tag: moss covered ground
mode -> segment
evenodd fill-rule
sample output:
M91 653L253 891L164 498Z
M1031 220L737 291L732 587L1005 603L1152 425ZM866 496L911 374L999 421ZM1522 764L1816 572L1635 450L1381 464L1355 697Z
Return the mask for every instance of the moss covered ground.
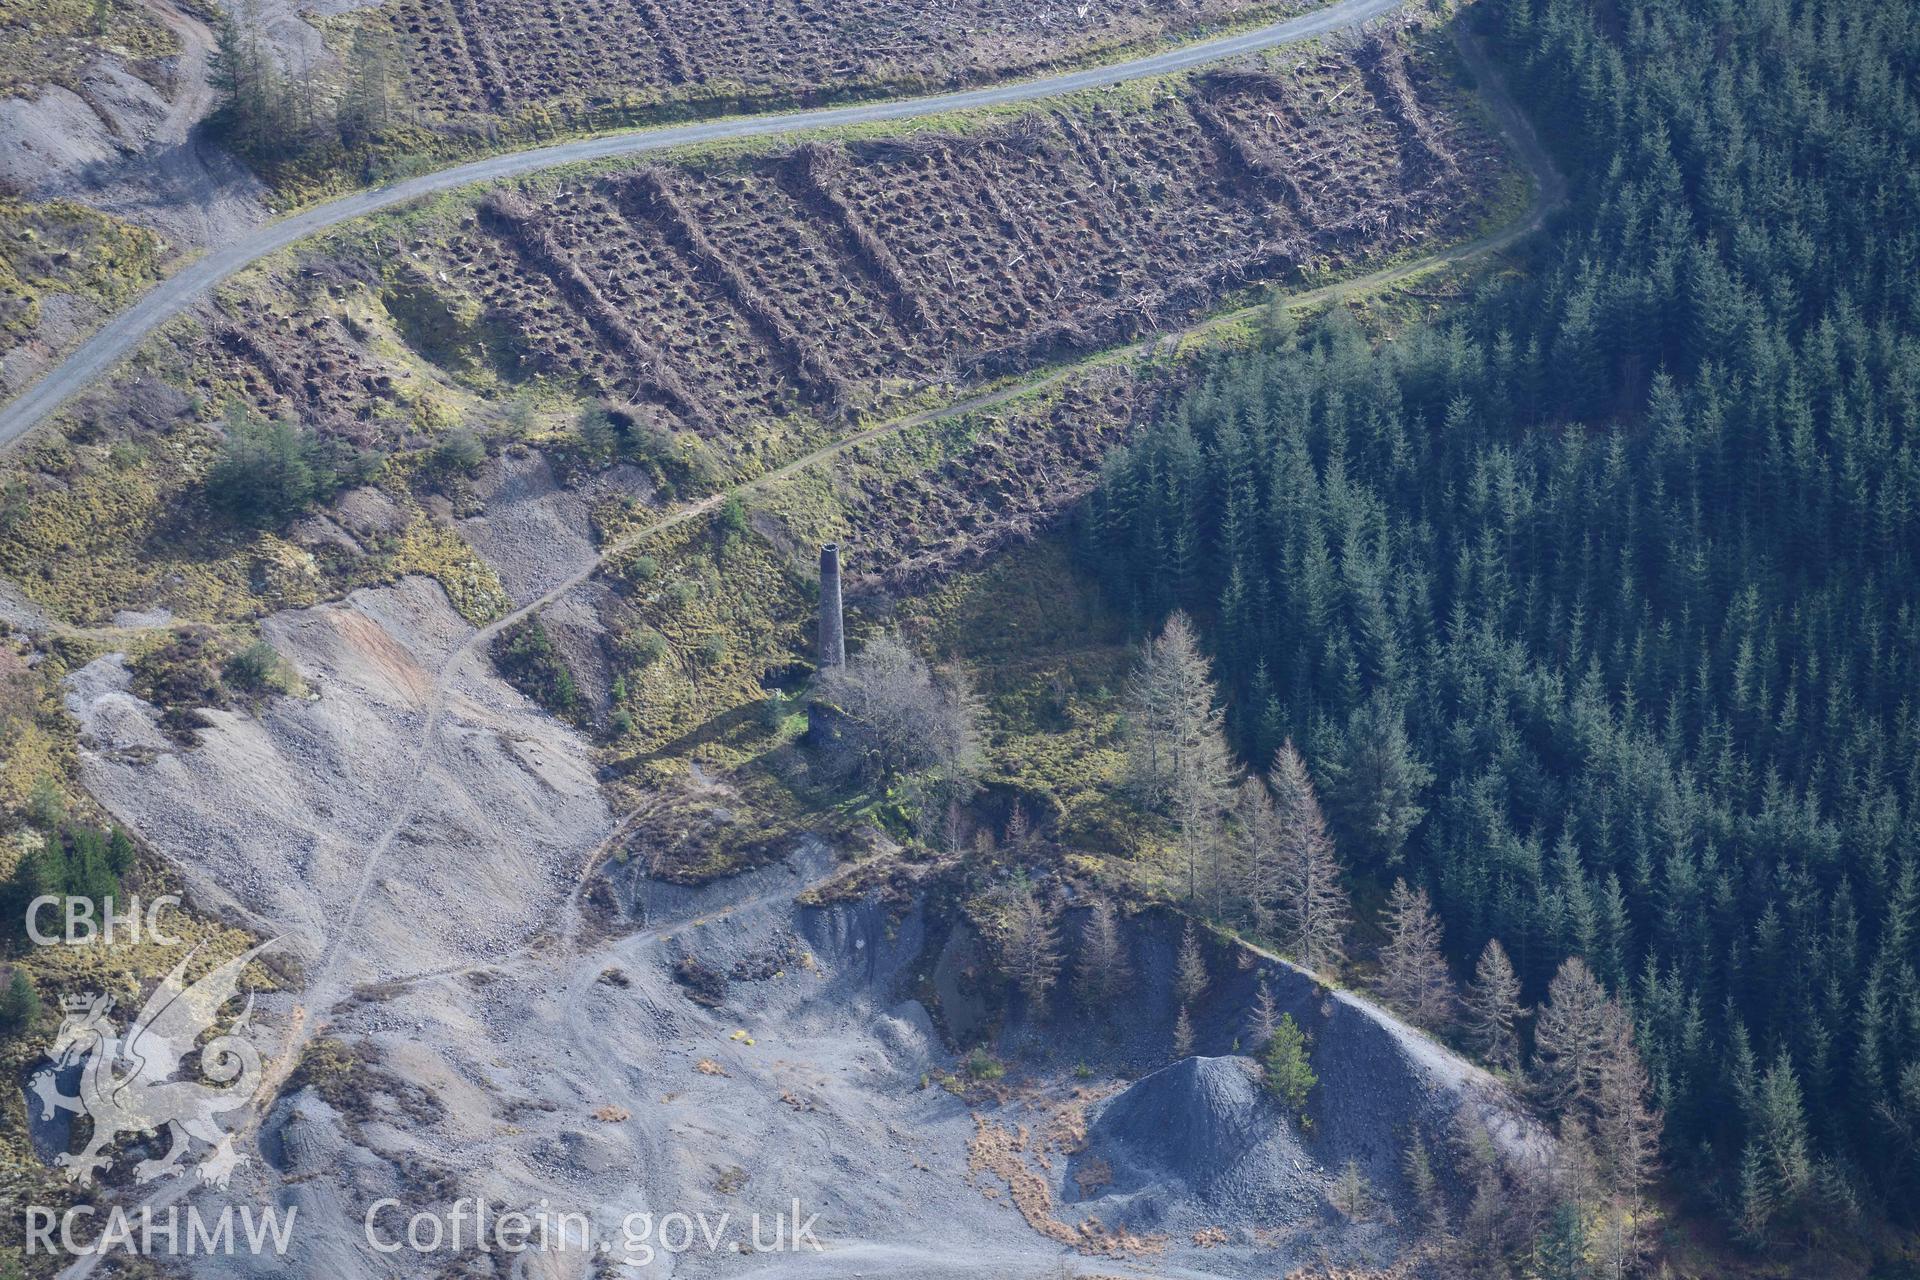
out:
M72 87L89 64L103 53L112 53L136 61L166 58L181 51L176 35L133 0L0 0L0 96L27 96L46 86Z
M103 310L122 306L160 275L165 249L158 234L70 200L34 201L0 195L0 355L42 334L48 300L62 294ZM0 68L12 65L0 49Z

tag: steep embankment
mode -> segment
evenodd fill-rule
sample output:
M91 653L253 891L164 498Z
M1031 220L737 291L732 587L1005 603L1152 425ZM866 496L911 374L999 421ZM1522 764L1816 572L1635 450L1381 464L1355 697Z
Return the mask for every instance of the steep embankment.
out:
M796 907L795 895L830 872L832 852L804 839L776 866L694 890L648 879L644 847L588 898L586 927L568 924L581 899L569 889L623 829L595 786L588 745L480 667L447 662L474 634L430 581L411 579L334 604L276 615L265 628L313 692L251 717L215 712L191 750L163 734L109 657L69 680L70 705L85 727L84 778L104 805L197 877L200 893L287 937L311 979L306 995L262 1002L262 1030L291 1053L273 1072L282 1089L259 1130L266 1163L243 1172L229 1199L300 1207L295 1258L204 1261L201 1274L386 1275L360 1225L370 1204L390 1196L409 1214L476 1193L499 1205L577 1207L616 1248L629 1213L772 1213L798 1199L841 1265L880 1263L912 1276L1053 1274L1060 1253L1106 1274L1144 1257L1157 1274L1226 1275L1305 1262L1322 1250L1356 1264L1386 1263L1407 1244L1382 1214L1349 1221L1325 1208L1332 1182L1350 1160L1407 1222L1399 1156L1415 1132L1440 1152L1462 1104L1522 1131L1495 1084L1360 1001L1235 945L1211 947L1209 991L1196 1009L1197 1049L1210 1060L1164 1072L1178 920L1148 912L1128 932L1135 986L1122 1010L1037 1024L1003 1016L997 1041L1022 1083L932 1088L992 1026L998 985L966 927L924 900ZM1309 1035L1318 1076L1305 1134L1230 1061L1261 972ZM452 682L423 756L417 738L446 666ZM427 1274L448 1259L401 1254L401 1275ZM698 1258L698 1270L749 1271L745 1258ZM782 1258L773 1274L806 1274L807 1258Z
M795 895L831 872L831 851L804 840L777 866L693 890L649 880L643 858L624 861L578 931L558 916L577 907L565 885L620 829L593 786L585 744L483 673L460 679L420 773L425 804L373 878L357 927L337 941L338 1003L265 1002L261 1023L277 1041L314 1035L260 1130L266 1164L246 1172L229 1199L299 1207L304 1224L293 1259L203 1261L199 1274L390 1275L366 1247L359 1224L373 1201L392 1196L411 1214L471 1194L503 1206L579 1206L598 1239L615 1240L628 1213L776 1211L798 1198L833 1251L822 1260L777 1258L769 1275L881 1264L909 1276L1054 1274L1057 1254L1107 1275L1141 1257L1155 1274L1234 1275L1330 1256L1359 1265L1388 1262L1407 1242L1379 1213L1349 1222L1326 1207L1338 1173L1352 1160L1400 1221L1415 1221L1398 1170L1410 1135L1441 1152L1461 1106L1504 1128L1517 1152L1533 1136L1495 1083L1356 998L1234 944L1209 947L1209 991L1195 1009L1199 1059L1164 1068L1178 918L1148 912L1129 929L1129 967L1139 976L1123 1006L1093 1019L1007 1020L996 1042L1020 1081L949 1092L926 1082L964 1068L934 1030L943 1023L969 1045L989 1031L997 984L966 928L921 901L796 908ZM294 923L293 948L314 963L378 832L355 814L386 812L379 788L425 710L430 660L468 632L429 582L411 580L268 624L318 697L286 700L257 721L217 713L191 752L162 736L106 658L72 679L69 696L89 731L84 770L93 792L251 920ZM1304 1133L1232 1058L1260 975L1310 1036L1316 1087ZM402 1256L401 1275L428 1274L448 1259ZM732 1254L687 1268L760 1273Z
M1247 1223L1286 1224L1321 1245L1336 1238L1357 1257L1377 1263L1404 1247L1409 1237L1382 1229L1381 1222L1418 1223L1423 1214L1404 1178L1405 1155L1416 1138L1450 1172L1462 1121L1485 1128L1509 1168L1535 1167L1550 1154L1551 1140L1527 1115L1504 1084L1353 993L1330 989L1299 967L1236 940L1207 937L1208 986L1191 1007L1196 1058L1168 1064L1168 1048L1176 1015L1175 964L1185 918L1161 908L1138 915L1129 930L1128 968L1135 978L1119 1007L1089 1014L1072 1006L1037 1025L1015 1017L1002 1034L1002 1043L1024 1061L1042 1061L1060 1079L1085 1065L1139 1081L1092 1111L1084 1145L1072 1155L1059 1188L1076 1213L1098 1217L1109 1227L1185 1238ZM1280 1013L1291 1015L1306 1035L1316 1083L1298 1122L1265 1089L1250 1051L1250 1014L1264 980ZM972 1036L993 1025L986 1006L967 998L968 984L953 975L981 972L985 955L964 925L949 934L935 967L944 1025ZM1324 1212L1336 1180L1350 1165L1364 1178L1368 1198L1390 1210L1343 1224ZM1467 1190L1456 1178L1449 1197L1460 1210ZM1077 911L1062 929L1068 939L1080 937Z

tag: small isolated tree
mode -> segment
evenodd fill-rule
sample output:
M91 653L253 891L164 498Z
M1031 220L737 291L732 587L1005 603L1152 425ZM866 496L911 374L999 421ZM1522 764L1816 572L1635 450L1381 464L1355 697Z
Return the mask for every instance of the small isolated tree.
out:
M1424 888L1411 890L1403 879L1396 879L1390 895L1387 912L1388 940L1381 952L1383 994L1387 1000L1423 1028L1437 1029L1450 1020L1455 994L1441 948L1442 928Z
M1258 980L1255 999L1249 1015L1247 1037L1249 1048L1256 1054L1262 1053L1277 1031L1279 1013L1268 981L1264 973Z
M58 784L50 774L41 774L36 779L28 797L27 812L28 821L44 832L53 833L66 821L68 814L67 802Z
M1208 974L1205 960L1194 924L1187 922L1177 954L1174 978L1175 998L1182 1007L1189 1006L1203 994L1208 983Z
M263 639L257 639L233 655L223 667L222 679L228 686L250 693L282 692L288 687L289 679L284 661L271 644Z
M540 618L536 615L509 628L496 639L493 652L495 664L508 681L553 714L577 722L582 719L585 709L575 680Z
M539 423L540 407L537 395L531 390L522 390L508 400L502 412L502 421L508 434L515 439L521 439L531 434Z
M1128 985L1131 975L1114 908L1108 900L1101 899L1094 902L1082 931L1081 942L1075 966L1075 986L1080 999L1089 1009L1100 1009L1110 1004Z
M1013 893L1008 911L1002 962L1005 972L1026 998L1036 1017L1045 1011L1050 992L1058 980L1060 963L1057 929L1051 916L1031 888L1021 888Z
M1349 918L1348 897L1340 882L1340 872L1304 760L1289 740L1277 751L1270 776L1273 791L1278 849L1276 873L1279 895L1279 918L1283 943L1309 968L1318 971L1336 966L1344 955L1344 938Z
M1465 1000L1465 1022L1470 1044L1486 1062L1498 1069L1512 1071L1519 1066L1519 1046L1516 1024L1523 1015L1519 1001L1519 985L1510 961L1496 937L1488 941L1481 954Z
M1290 1014L1283 1014L1273 1036L1262 1055L1267 1088L1300 1118L1304 1119L1307 1100L1318 1079L1308 1061L1306 1037Z
M1348 1158L1329 1193L1329 1201L1337 1212L1351 1220L1361 1220L1369 1215L1373 1203L1372 1188L1359 1168L1356 1158Z
M944 798L963 798L976 788L981 764L981 746L977 725L977 704L965 682L955 672L940 680L897 634L888 631L868 642L846 665L822 673L822 692L871 733L876 770L883 783L905 773L929 770Z
M1177 1013L1172 1032L1172 1056L1176 1061L1193 1055L1194 1048L1194 1035L1190 1018L1187 1009L1182 1005Z
M486 446L480 437L468 427L457 427L446 434L434 448L434 463L443 472L450 475L464 475L472 473L487 460Z
M606 408L600 405L588 405L582 409L576 421L575 434L576 446L583 459L594 467L606 467L614 461L619 452L619 435Z
M977 1083L987 1083L1004 1078L1007 1068L982 1044L972 1050L964 1061L964 1070L968 1080Z
M208 503L236 523L259 528L274 528L345 485L365 482L382 461L378 453L360 452L342 440L322 438L284 419L264 420L236 400L229 408L224 423L225 437L204 482Z
M1557 1115L1594 1097L1609 1045L1608 1000L1602 987L1581 959L1573 956L1562 964L1549 984L1547 1003L1538 1010L1533 1087L1542 1104Z
M745 505L736 494L728 494L723 501L715 517L714 528L717 541L717 559L726 560L741 544L751 528Z
M315 496L317 484L306 441L293 425L283 420L262 421L236 404L226 420L226 436L205 481L210 502L220 511L238 523L261 527L273 526L302 510Z
M30 1027L40 1014L41 1004L37 990L24 970L15 968L2 992L0 990L0 1027L10 1032L18 1032Z
M1426 1145L1416 1132L1403 1155L1402 1166L1407 1186L1422 1216L1422 1225L1426 1232L1435 1237L1445 1237L1448 1233L1446 1203Z
M1394 866L1408 837L1426 813L1417 800L1433 779L1433 773L1411 748L1400 711L1380 692L1351 715L1339 752L1323 766L1328 806L1344 842L1376 869Z

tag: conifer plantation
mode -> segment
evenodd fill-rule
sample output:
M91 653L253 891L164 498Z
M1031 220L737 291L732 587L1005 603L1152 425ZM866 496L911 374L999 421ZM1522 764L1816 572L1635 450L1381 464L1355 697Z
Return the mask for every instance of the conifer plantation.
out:
M1524 1065L1549 1116L1579 1119L1600 1180L1623 1205L1640 1197L1656 1170L1755 1251L1793 1251L1882 1217L1912 1227L1920 1207L1920 409L1920 5L1691 0L1487 0L1479 24L1571 185L1571 199L1522 271L1499 275L1436 320L1371 343L1344 311L1221 365L1109 464L1084 516L1085 553L1121 606L1152 625L1176 609L1191 617L1227 709L1226 734L1240 762L1265 766L1297 744L1350 878L1397 892L1396 981L1437 1020L1447 979L1420 959L1430 933L1414 896L1430 891L1472 1046L1500 1068Z

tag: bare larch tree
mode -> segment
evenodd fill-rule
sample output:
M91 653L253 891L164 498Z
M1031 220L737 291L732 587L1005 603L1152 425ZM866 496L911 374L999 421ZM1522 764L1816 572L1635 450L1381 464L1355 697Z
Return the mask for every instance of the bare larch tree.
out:
M1442 929L1425 889L1410 889L1404 879L1396 879L1390 894L1386 922L1388 938L1380 953L1382 968L1381 991L1387 1001L1421 1027L1437 1030L1451 1019L1456 994L1442 951Z
M1465 1027L1471 1046L1490 1065L1503 1070L1516 1070L1519 1064L1519 1044L1516 1025L1524 1013L1520 1005L1520 988L1510 961L1498 938L1489 940L1482 952L1465 999Z
M1348 897L1340 881L1340 868L1325 830L1325 824L1304 760L1289 740L1277 751L1270 775L1277 823L1279 920L1283 944L1306 966L1317 971L1335 967L1344 956L1344 938L1349 919Z
M1177 855L1185 875L1189 900L1197 893L1203 870L1213 878L1212 860L1220 856L1220 830L1234 772L1209 667L1186 615L1177 611L1168 618L1159 636L1145 641L1128 685L1125 722L1129 783L1144 806L1167 813L1176 824Z
M1129 985L1131 975L1114 908L1110 901L1100 898L1094 902L1083 927L1075 967L1075 986L1081 1002L1091 1010L1104 1009Z

